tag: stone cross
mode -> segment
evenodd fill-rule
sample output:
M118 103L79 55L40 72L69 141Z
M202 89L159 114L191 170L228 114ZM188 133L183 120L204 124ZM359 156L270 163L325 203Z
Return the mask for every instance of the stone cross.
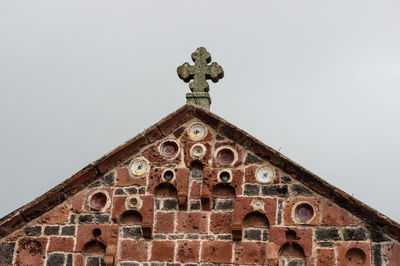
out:
M191 57L194 62L194 65L191 65L187 62L177 68L177 72L180 78L186 82L186 83L193 79L193 81L188 85L192 92L209 92L209 85L206 79L211 79L214 83L223 78L224 74L222 67L215 62L214 62L209 65L207 64L211 62L211 54L203 47L199 47L196 51L192 53Z

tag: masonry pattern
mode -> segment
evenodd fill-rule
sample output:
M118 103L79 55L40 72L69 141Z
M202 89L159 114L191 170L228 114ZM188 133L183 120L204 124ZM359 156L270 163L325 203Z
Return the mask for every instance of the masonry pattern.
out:
M380 230L379 225L374 226L334 203L328 197L306 186L295 177L219 132L199 119L194 118L171 126L170 133L153 140L151 136L159 133L159 129L146 136L147 143L134 153L128 154L119 163L50 210L33 219L0 240L0 265L185 265L280 265L284 266L311 265L400 265L400 244L396 239ZM260 183L256 176L261 166L271 170L273 174L268 182ZM204 126L204 135L198 139L191 136L190 128L194 125ZM136 175L139 166L134 164L139 160L148 169ZM197 155L193 149L200 145L202 149Z

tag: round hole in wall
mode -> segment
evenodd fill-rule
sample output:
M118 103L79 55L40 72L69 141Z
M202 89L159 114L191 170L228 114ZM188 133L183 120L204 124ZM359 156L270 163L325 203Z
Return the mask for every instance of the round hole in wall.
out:
M228 182L230 180L231 176L229 172L225 171L224 171L220 173L220 177L221 181L226 182Z
M173 171L169 170L166 170L163 175L164 179L164 180L169 182L169 181L173 180L174 176L174 175Z
M94 194L93 194L90 199L89 202L90 208L94 209L95 210L100 210L104 208L107 202L107 196L102 192L98 192Z
M101 233L102 233L100 228L97 228L93 229L92 233L95 238L99 237L100 235L101 237Z
M233 151L231 149L225 148L223 149L221 149L217 154L217 158L220 164L225 165L229 165L233 162L235 157Z
M306 203L302 203L298 205L295 210L295 217L301 222L306 222L310 220L313 217L314 213L312 206Z
M177 143L173 141L167 141L163 143L162 144L160 150L163 156L164 156L168 158L174 157L177 153L179 148Z
M350 265L363 265L366 261L366 256L364 252L361 249L357 248L352 248L347 251L345 256L347 261L349 264Z

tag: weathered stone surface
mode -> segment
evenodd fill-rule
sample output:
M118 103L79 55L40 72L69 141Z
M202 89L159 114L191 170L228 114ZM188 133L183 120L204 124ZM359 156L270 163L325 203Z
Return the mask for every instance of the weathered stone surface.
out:
M15 245L15 243L1 242L0 243L0 265L11 265L12 263Z
M315 233L316 240L341 240L338 229L336 228L318 228Z
M63 266L64 264L65 258L64 254L60 253L53 253L48 256L48 257L46 265L49 266Z

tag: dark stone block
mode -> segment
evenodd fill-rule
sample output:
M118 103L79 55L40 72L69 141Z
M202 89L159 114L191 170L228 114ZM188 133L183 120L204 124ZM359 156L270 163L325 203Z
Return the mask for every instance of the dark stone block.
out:
M155 208L156 210L160 210L161 200L157 199L155 201Z
M292 259L288 264L288 266L302 266L304 265L302 260L300 259Z
M390 240L384 235L385 234L375 228L372 228L370 231L370 237L373 242L382 242Z
M179 128L173 132L173 135L177 138L179 138L181 136L185 129L185 127L181 127Z
M248 155L246 157L245 161L245 165L254 164L262 163L263 161L261 160L256 156L250 153L248 153Z
M316 231L316 240L341 240L338 230L335 228L318 228Z
M168 235L168 239L171 240L183 239L184 237L184 235L182 234L176 234L172 235Z
M223 235L218 235L217 238L219 240L232 240L232 235L230 234L225 234Z
M126 194L122 188L117 188L115 191L115 195L125 195Z
M201 206L201 205L200 201L191 201L190 204L190 210L200 210Z
M72 254L68 254L67 257L67 261L66 266L73 266L73 255Z
M166 266L166 263L153 262L149 265L152 266Z
M201 237L199 235L195 234L188 234L187 237L187 239L198 239Z
M44 229L44 234L47 235L58 235L59 233L59 226L46 226Z
M255 196L259 195L260 187L259 185L255 184L245 184L244 189L244 194L248 196Z
M215 210L233 210L234 206L234 200L232 199L213 199L212 204L212 209Z
M78 219L78 222L81 224L86 224L93 223L94 219L93 215L90 215L86 214L84 215L80 215Z
M203 170L197 169L192 169L190 173L190 177L193 179L195 179L199 180L203 178Z
M381 246L378 244L372 246L372 259L375 266L382 266L382 261Z
M123 227L123 237L126 238L140 238L142 235L141 227L140 227L136 226L138 227Z
M181 264L179 263L167 263L166 266L181 266Z
M90 188L95 187L99 187L101 185L101 181L99 180L94 181L93 183L89 184L88 188L89 187Z
M140 264L139 263L131 262L124 262L119 265L124 266L140 266Z
M112 172L107 175L106 175L103 177L104 181L103 180L104 186L105 186L109 187L114 186L115 182L115 179L114 172Z
M69 221L72 225L73 224L75 223L76 215L75 214L71 214L70 217Z
M138 191L138 193L143 195L143 193L144 195L146 191L146 187L141 187Z
M61 234L64 236L74 236L75 234L75 226L64 226L63 228L62 226Z
M218 134L216 136L216 140L219 141L220 141L224 140L224 137Z
M206 240L213 240L216 238L212 235L203 235L202 234L201 239Z
M164 234L156 234L155 236L154 234L154 239L166 239L166 235Z
M355 228L357 229L351 228L347 228L343 229L343 236L345 241L362 241L367 239L367 235L366 231L362 228Z
M101 215L96 215L95 218L95 223L98 224L106 224L110 223L110 216L107 214L99 214Z
M13 256L15 247L15 243L13 241L12 243L6 242L1 242L0 245L0 265L12 265Z
M289 195L288 186L286 185L281 186L279 185L273 185L269 186L263 186L262 190L262 194L265 196L280 196L285 197Z
M103 258L95 257L89 257L87 260L86 266L97 266L101 265L102 266L106 266L105 262L104 262Z
M258 229L246 229L245 232L244 238L250 240L261 240L262 238L262 230Z
M64 266L64 263L65 259L64 254L60 253L53 253L48 256L48 257L46 265L49 266Z
M129 187L131 188L126 188L126 191L130 194L137 194L138 193L138 189L135 187Z
M283 176L281 179L281 182L285 184L287 184L291 183L292 179L291 178L287 176Z
M41 233L41 226L28 226L30 227L26 227L25 230L24 230L27 236L39 236Z
M295 196L309 196L313 195L313 192L304 186L299 184L293 184L292 187L292 194Z
M317 244L321 247L334 247L335 243L334 245L334 242L322 241L321 242L317 242Z
M163 210L173 210L178 209L178 203L177 199L167 199L163 201Z
M264 241L268 241L269 237L269 235L268 230L263 230L262 236L262 240Z

